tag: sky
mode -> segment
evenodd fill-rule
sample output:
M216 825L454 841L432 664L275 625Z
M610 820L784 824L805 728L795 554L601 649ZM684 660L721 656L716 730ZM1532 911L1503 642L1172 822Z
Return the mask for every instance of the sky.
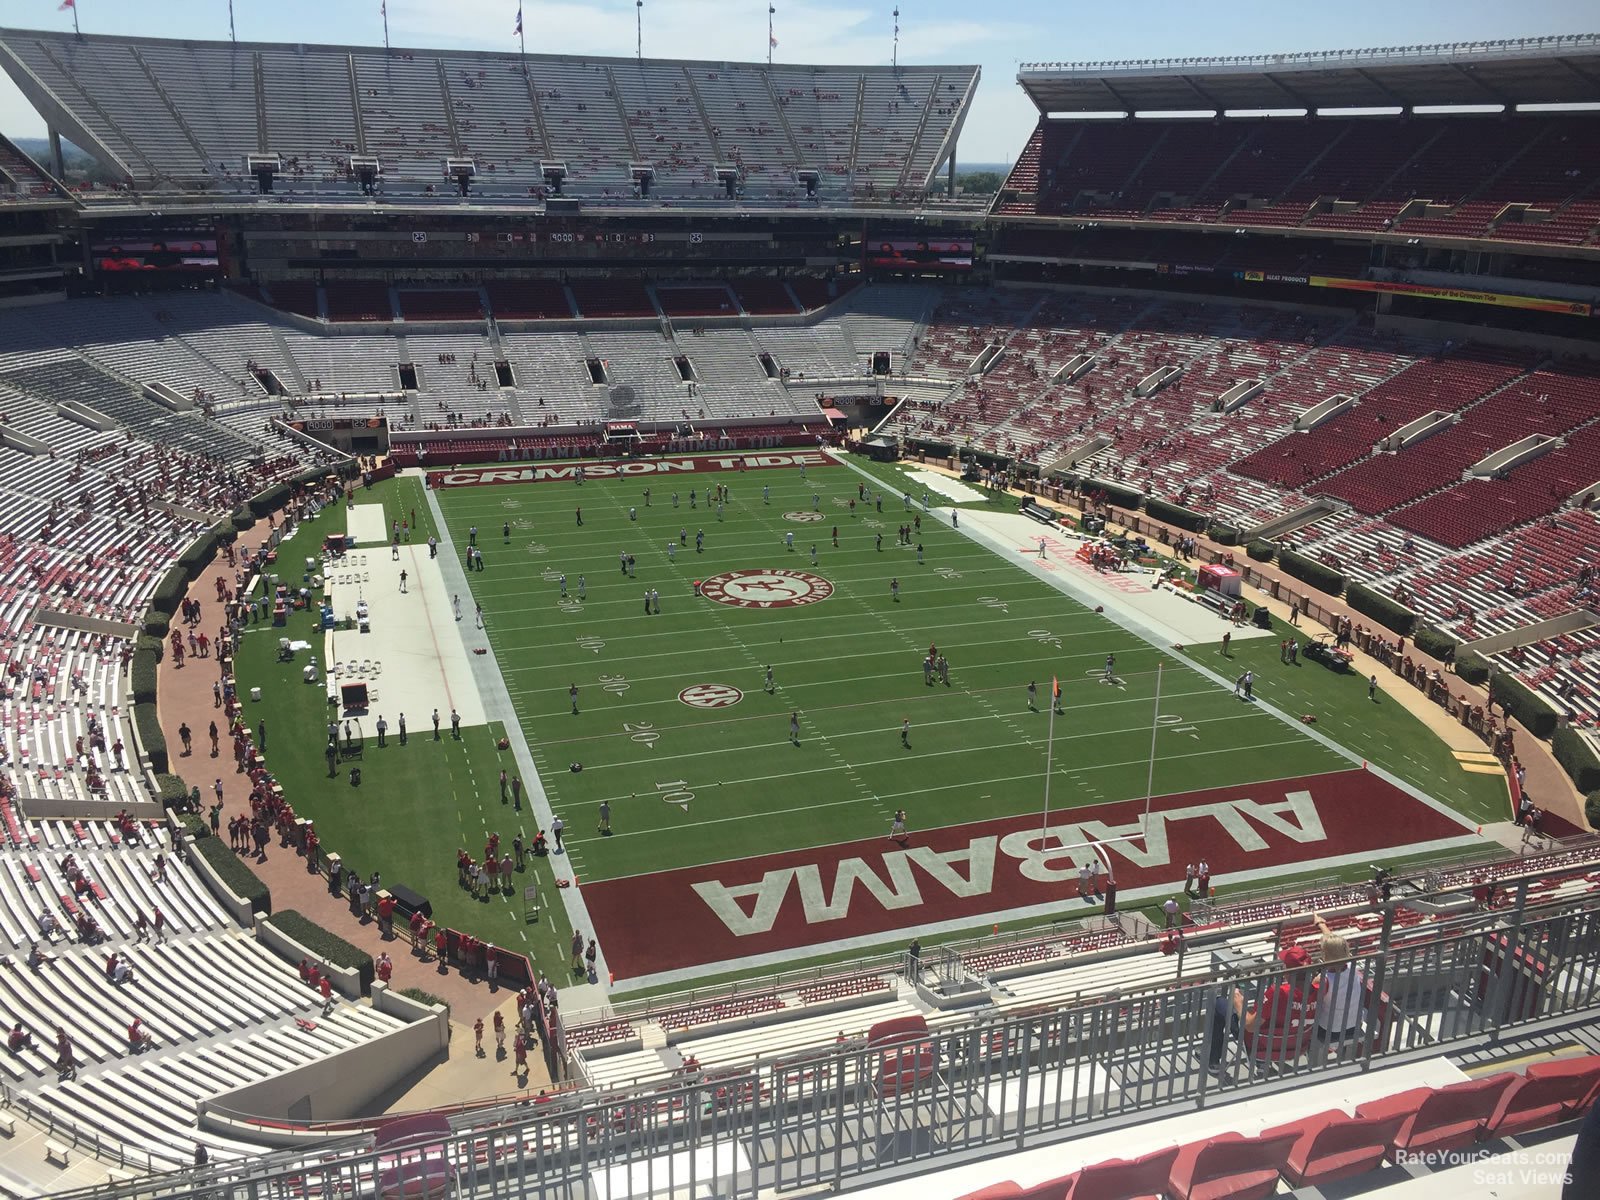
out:
M1344 0L1334 3L1233 0L1217 5L1185 0L1092 0L1007 0L997 8L964 0L646 0L637 11L633 0L523 0L529 52L631 56L636 50L636 16L642 16L645 56L723 60L763 60L767 50L767 7L772 5L776 61L830 64L889 64L899 3L899 61L910 64L981 64L983 77L958 150L958 163L1010 163L1025 143L1037 113L1015 82L1019 62L1256 54L1600 32L1600 7L1588 0ZM237 33L240 40L382 45L381 0L234 0ZM390 39L395 46L514 49L517 0L388 0ZM83 32L202 39L228 37L227 0L75 0ZM71 30L73 17L55 0L0 0L0 26ZM41 136L45 124L0 71L0 130L11 136Z

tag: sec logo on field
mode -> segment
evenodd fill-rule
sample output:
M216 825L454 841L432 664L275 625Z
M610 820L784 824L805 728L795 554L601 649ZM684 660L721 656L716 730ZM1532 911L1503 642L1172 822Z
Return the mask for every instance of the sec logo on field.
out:
M819 512L797 511L790 511L783 514L785 519L791 522L801 523L820 522L824 519L824 515Z
M723 573L702 582L701 592L704 597L718 603L741 608L764 609L801 606L827 599L833 592L833 583L822 577L805 571L747 569Z
M744 697L741 690L730 685L718 684L697 684L685 689L679 693L678 698L681 702L691 707L710 709L724 708L737 703Z

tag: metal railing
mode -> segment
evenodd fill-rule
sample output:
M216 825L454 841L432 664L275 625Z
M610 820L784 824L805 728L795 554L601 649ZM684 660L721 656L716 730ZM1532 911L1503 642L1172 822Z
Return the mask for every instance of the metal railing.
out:
M686 1076L651 1087L525 1102L492 1125L431 1138L425 1154L454 1173L458 1191L483 1197L588 1195L593 1179L643 1200L683 1193L752 1200L760 1193L821 1186L1042 1144L1080 1129L1195 1109L1272 1084L1368 1070L1385 1062L1489 1045L1522 1029L1580 1017L1600 1010L1600 895L1591 891L1557 909L1532 910L1551 881L1523 878L1504 908L1467 914L1424 934L1395 920L1397 906L1386 907L1373 948L1350 961L1352 1009L1317 1019L1316 988L1330 994L1321 965L1286 971L1271 961L1236 959L1222 936L1185 938L1175 950L1175 983L1028 1016L993 1012L961 1024L878 1044L861 1041L737 1069ZM394 1153L367 1149L339 1154L281 1152L260 1159L64 1194L74 1200L121 1200L202 1195L214 1200L304 1200L390 1192L401 1166ZM1258 1016L1269 994L1280 1021Z
M1062 62L1026 62L1019 65L1019 75L1155 70L1189 74L1215 68L1272 70L1297 67L1326 67L1338 65L1373 66L1391 62L1404 63L1438 59L1500 57L1530 53L1547 54L1593 51L1600 47L1600 35L1588 34L1390 47L1294 52L1264 55Z

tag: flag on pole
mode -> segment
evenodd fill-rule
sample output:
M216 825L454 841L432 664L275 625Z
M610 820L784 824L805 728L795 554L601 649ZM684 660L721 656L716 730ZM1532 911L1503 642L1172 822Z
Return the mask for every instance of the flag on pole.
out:
M380 14L386 18L386 0L382 0L380 4Z
M517 12L516 23L514 33L520 36L523 32L523 11L520 3Z
M778 45L778 39L774 36L769 35L769 42L771 47L775 49Z
M58 11L63 11L71 9L75 9L75 0L62 0L62 2L59 6Z

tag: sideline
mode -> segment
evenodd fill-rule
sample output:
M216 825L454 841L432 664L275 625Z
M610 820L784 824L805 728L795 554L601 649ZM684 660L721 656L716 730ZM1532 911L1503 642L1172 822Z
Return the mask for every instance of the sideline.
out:
M1103 605L1103 616L1127 632L1145 642L1181 668L1192 670L1225 690L1232 688L1233 682L1205 665L1182 656L1148 624L1111 593L1091 598L1082 584L1060 573L1027 572L1078 603L1090 608ZM1258 698L1253 703L1303 736L1335 752L1345 759L1373 773L1388 783L1476 834L1478 823L1345 747L1316 728L1308 726L1268 701ZM1011 563L1014 545L970 524L957 526L952 530L991 550L1004 561ZM883 480L850 461L841 463L878 486L884 486ZM1008 490L1008 496L1017 494Z
M466 658L488 722L501 721L524 784L525 803L542 829L549 830L555 815L504 679L489 632L494 618L493 610L485 609L485 654L469 653L459 638L457 652ZM607 1000L609 972L605 959L603 939L589 914L568 853L558 854L552 852L546 860L557 880L566 879L568 886L555 889L571 926L595 939L597 945L596 984L574 984L561 987L563 1011L577 1011L598 1006ZM423 485L425 499L438 531L440 573L449 593L460 593L476 600L435 491L424 484L419 467L406 470ZM541 905L549 904L549 897L540 897Z

